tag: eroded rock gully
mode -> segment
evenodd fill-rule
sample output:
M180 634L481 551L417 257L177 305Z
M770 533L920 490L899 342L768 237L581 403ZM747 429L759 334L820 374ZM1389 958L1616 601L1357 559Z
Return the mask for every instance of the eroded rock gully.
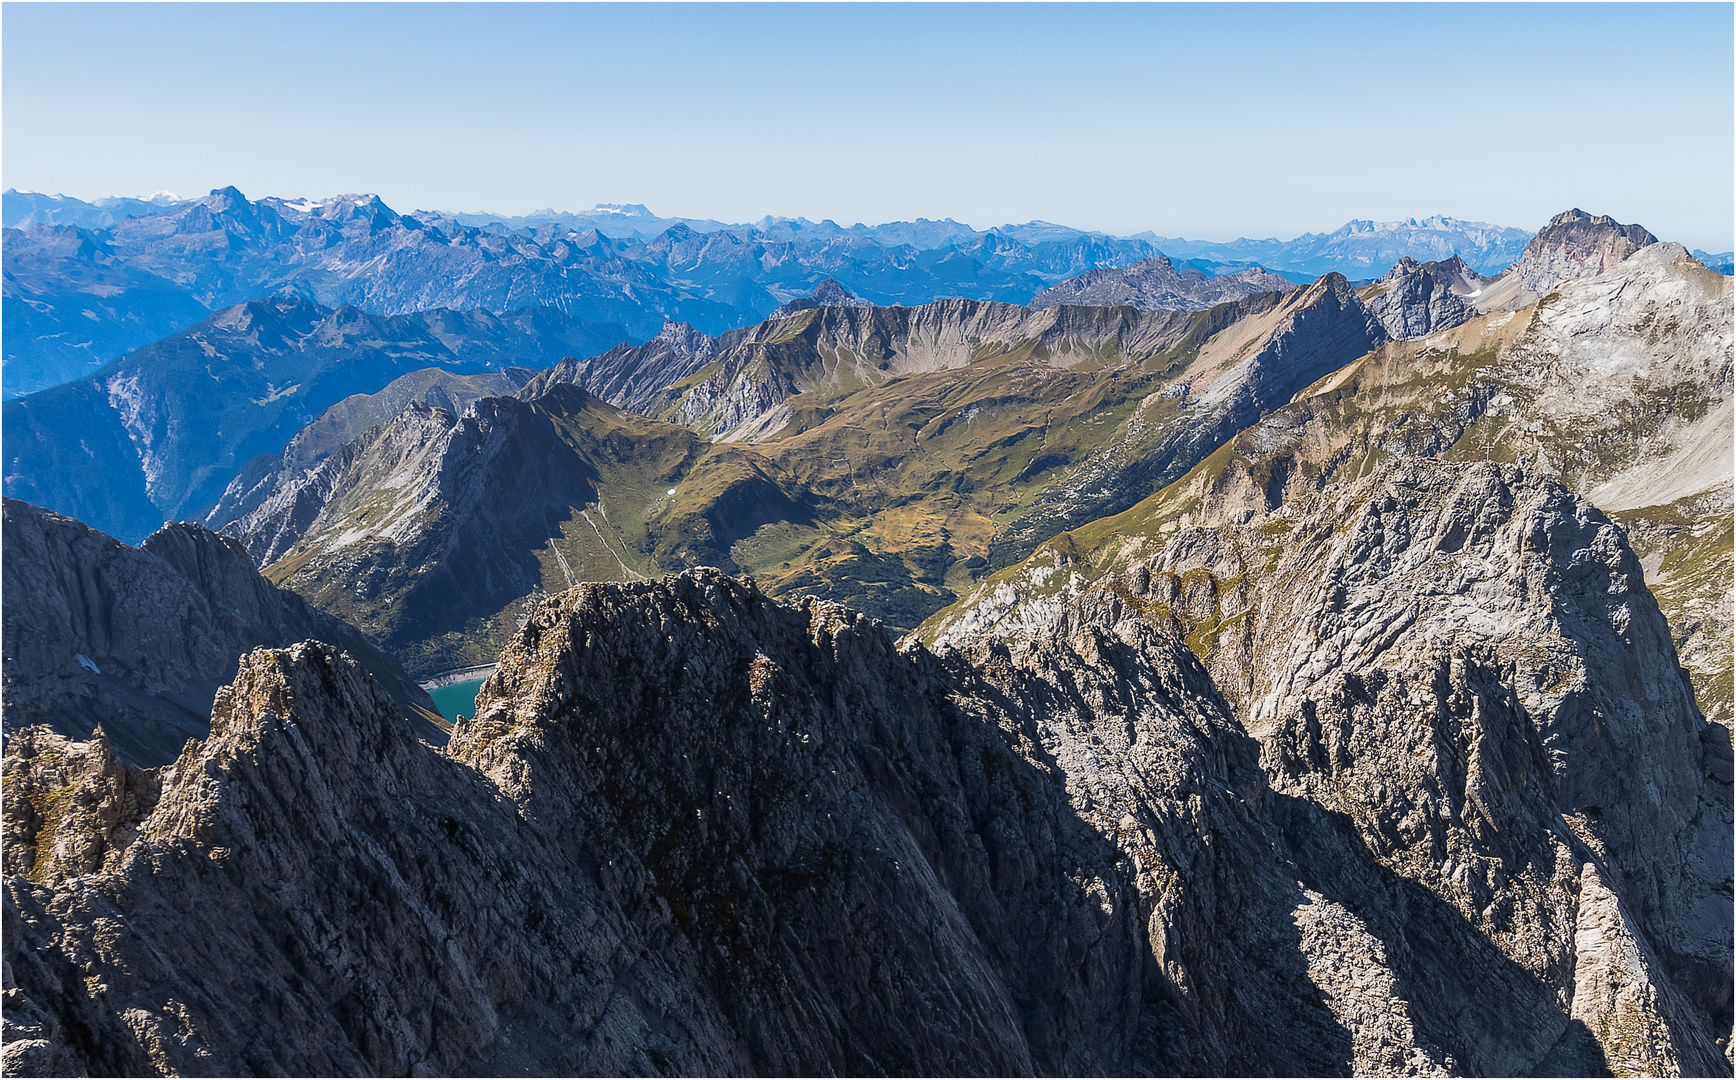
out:
M373 679L320 643L251 653L217 701L210 736L158 771L126 770L103 747L37 733L8 746L8 849L55 821L54 857L7 863L5 1065L8 1073L968 1073L1215 1074L1724 1072L1730 971L1729 756L1681 686L1668 636L1618 531L1566 491L1492 468L1402 477L1339 509L1348 528L1296 521L1295 592L1245 596L1253 628L1206 668L1154 608L1152 568L1067 601L1011 641L984 634L939 649L894 645L877 623L816 600L784 605L716 572L569 590L536 610L445 752L417 742ZM1231 528L1172 544L1173 561L1223 559L1238 538ZM1476 621L1493 596L1514 611L1503 634ZM1478 484L1478 509L1447 513Z

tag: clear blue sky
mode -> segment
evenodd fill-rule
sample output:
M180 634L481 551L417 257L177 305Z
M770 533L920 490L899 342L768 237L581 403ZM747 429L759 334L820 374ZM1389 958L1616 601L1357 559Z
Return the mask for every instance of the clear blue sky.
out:
M657 213L745 221L770 213L850 222L950 216L980 227L1039 218L1087 228L1216 239L1331 230L1353 217L1391 219L1437 213L1532 228L1570 205L1642 223L1664 238L1726 251L1733 235L1733 9L1730 4L1354 5L646 5L4 4L2 183L87 197L169 190L186 195L233 183L252 197L377 192L393 207L508 212L642 201Z

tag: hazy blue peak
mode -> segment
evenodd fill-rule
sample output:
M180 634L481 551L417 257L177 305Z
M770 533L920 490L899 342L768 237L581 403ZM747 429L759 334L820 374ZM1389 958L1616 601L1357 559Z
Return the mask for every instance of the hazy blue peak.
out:
M72 225L90 229L106 228L125 218L165 213L187 206L192 202L162 190L141 198L107 196L88 201L65 195L18 191L9 187L0 197L0 224L7 228L46 225Z
M1700 249L1693 249L1689 253L1709 268L1719 273L1729 276L1736 272L1736 252L1711 253Z

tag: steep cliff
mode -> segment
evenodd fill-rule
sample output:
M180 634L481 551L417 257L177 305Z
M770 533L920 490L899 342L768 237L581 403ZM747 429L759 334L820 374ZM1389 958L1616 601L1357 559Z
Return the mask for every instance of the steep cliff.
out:
M1555 216L1532 238L1510 272L1527 288L1539 293L1546 293L1566 281L1606 273L1639 249L1658 242L1656 237L1640 225L1623 225L1606 215L1592 215L1576 208Z
M217 686L235 676L238 654L265 645L283 645L316 636L344 648L388 686L400 712L418 719L420 733L442 741L446 735L422 716L437 716L426 694L358 632L262 578L240 546L192 524L169 524L136 550L71 519L13 500L4 500L4 724L9 735L31 724L45 724L69 738L87 738L97 724L105 725L115 749L133 765L157 765L174 759L187 739L204 736Z
M1455 1049L1456 1069L1514 1075L1545 1067L1579 1075L1592 1068L1685 1073L1717 1068L1730 1020L1731 892L1730 735L1702 718L1662 617L1619 527L1559 485L1513 466L1448 464L1412 458L1312 495L1295 494L1272 513L1228 509L1196 526L1173 518L1153 554L1093 566L1084 543L1054 544L940 628L939 643L987 634L1020 642L1078 602L1113 603L1186 637L1255 738L1274 791L1292 799L1285 829L1300 862L1349 891L1367 857L1393 875L1387 886L1413 897L1401 920L1358 905L1430 1036ZM1504 1044L1473 1035L1462 1006L1474 984L1527 995L1515 1015L1547 1017L1547 1001L1560 1000L1583 1029L1546 1022ZM1441 942L1469 936L1493 951L1467 951L1460 973L1405 974L1400 960L1440 955Z
M1457 256L1449 260L1419 264L1413 259L1402 259L1378 282L1362 291L1361 297L1375 315L1389 339L1398 340L1418 338L1458 325L1475 314L1474 298L1480 291L1482 279Z

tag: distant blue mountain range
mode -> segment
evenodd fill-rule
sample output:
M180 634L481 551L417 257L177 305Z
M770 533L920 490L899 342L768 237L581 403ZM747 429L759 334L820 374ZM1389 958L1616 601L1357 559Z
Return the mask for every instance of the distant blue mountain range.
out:
M0 390L9 399L81 377L133 349L183 330L219 308L257 298L288 295L388 316L441 308L502 312L543 305L589 323L621 326L631 341L647 340L670 318L712 333L752 324L829 277L873 303L912 305L950 296L1024 304L1055 283L1091 270L1125 267L1164 253L1181 269L1222 276L1259 266L1302 284L1334 270L1356 281L1378 277L1404 256L1427 262L1457 255L1486 275L1515 260L1532 234L1520 229L1440 217L1390 222L1352 221L1336 231L1294 238L1208 242L1143 234L1124 238L1037 221L980 230L948 219L849 225L770 216L749 224L661 217L640 204L607 204L577 213L546 210L520 216L434 211L397 212L371 194L323 199L248 198L231 186L194 201L163 193L144 198L80 199L7 190L0 199L4 225L4 364ZM1704 259L1729 273L1730 254Z

